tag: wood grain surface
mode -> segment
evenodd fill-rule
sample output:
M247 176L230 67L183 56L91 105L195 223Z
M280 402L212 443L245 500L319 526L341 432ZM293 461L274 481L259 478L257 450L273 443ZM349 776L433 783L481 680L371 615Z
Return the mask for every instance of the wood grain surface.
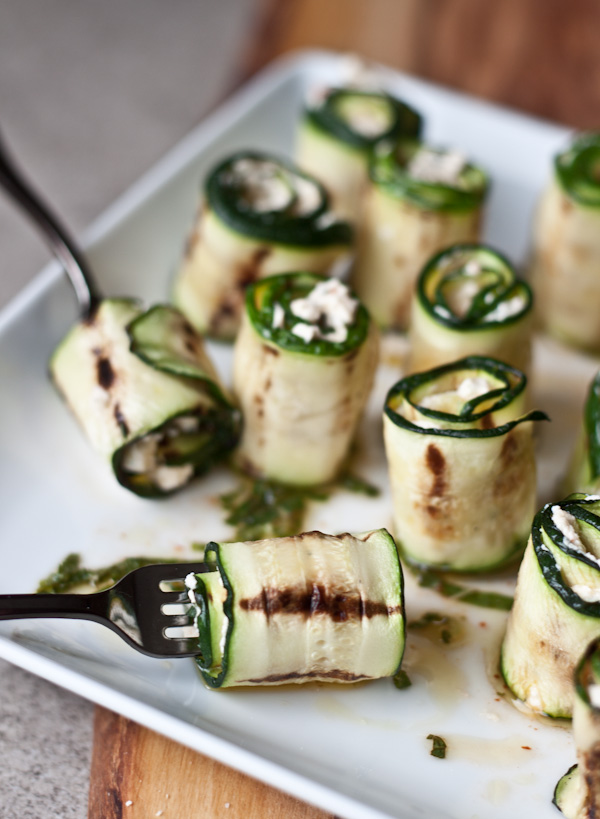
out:
M313 46L352 52L448 86L580 128L600 128L600 3L594 0L494 0L343 0L262 0L262 12L248 46L243 68L247 77L275 57L289 50Z
M264 0L258 5L256 23L240 61L240 82L277 56L298 48L319 47L351 52L443 84L579 128L600 128L600 51L597 40L600 29L600 3L595 0L500 0L490 3L481 0ZM193 819L331 819L331 815L314 809L99 707L95 719L95 741L91 775L89 819L144 819L155 816Z
M327 814L214 761L110 711L97 706L95 714L94 739L89 800L88 819L150 819L155 816L169 819L336 819L331 814Z

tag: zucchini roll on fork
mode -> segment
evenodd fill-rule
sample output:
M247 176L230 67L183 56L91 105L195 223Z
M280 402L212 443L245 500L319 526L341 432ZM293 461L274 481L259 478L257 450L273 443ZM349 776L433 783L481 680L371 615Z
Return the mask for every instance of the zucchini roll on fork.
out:
M519 572L514 604L510 614L502 649L501 666L505 680L515 695L533 710L555 717L571 717L573 709L573 676L576 665L591 640L600 636L600 497L576 494L557 504L548 503L534 518L529 542Z
M548 332L568 343L595 352L600 351L600 244L600 133L583 134L564 152L556 156L554 162L554 176L540 203L534 227L532 269L532 279L536 297L540 322Z
M224 339L232 339L238 330L246 286L257 279L290 270L306 270L326 274L349 257L353 236L352 227L332 214L325 190L319 182L288 163L269 155L256 152L242 152L226 158L208 176L205 186L205 200L189 241L185 257L175 282L174 301L195 327L204 333Z
M190 575L186 580L197 614L200 654L196 661L205 680L210 687L251 686L315 681L349 683L393 675L401 664L405 640L405 625L402 570L393 538L383 529L352 535L333 536L311 531L294 537L235 543L208 543L204 561L214 564L214 572Z
M410 562L440 569L471 572L489 570L509 561L525 544L535 506L536 474L531 422L546 417L537 411L524 415L526 378L520 371L493 359L473 356L402 380L389 390L384 409L384 435L392 492L395 532L399 547Z
M426 370L471 354L483 355L499 359L525 372L529 369L531 353L532 311L533 296L530 287L517 277L512 265L497 252L483 245L473 244L455 246L441 252L428 262L419 278L413 300L410 332L411 344L410 371Z
M361 211L361 200L367 180L369 155L375 146L385 140L395 141L401 137L415 138L420 135L422 122L420 116L414 109L385 92L352 88L330 88L316 101L308 102L303 113L299 131L296 158L299 165L324 183L331 196L331 204L336 213L354 221Z
M578 762L559 781L555 789L553 802L568 819L596 819L600 814L600 639L595 639L587 648L576 669L574 682L573 732Z
M87 320L81 321L71 330L53 354L49 366L53 381L83 428L93 447L109 460L119 483L140 496L157 497L177 491L233 448L239 435L239 414L224 390L213 367L204 350L202 339L176 309L159 305L144 312L136 301L122 299L104 299Z
M371 388L378 360L378 334L365 309L339 281L305 273L292 273L269 278L250 286L246 299L246 308L234 352L234 391L244 415L244 428L237 455L239 465L250 474L288 484L315 485L333 480L342 467Z
M407 329L413 292L418 275L431 256L449 246L459 243L478 241L482 208L488 185L487 176L458 152L432 149L412 140L403 140L392 146L381 145L373 154L370 165L370 178L359 235L353 285L378 324L385 328Z

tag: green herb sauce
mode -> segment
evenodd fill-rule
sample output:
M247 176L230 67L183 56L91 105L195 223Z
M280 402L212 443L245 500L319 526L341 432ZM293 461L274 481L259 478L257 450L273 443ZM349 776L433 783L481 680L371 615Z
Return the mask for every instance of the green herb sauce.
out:
M89 569L81 565L81 555L72 552L62 561L57 569L39 583L36 593L63 593L71 591L83 585L92 587L92 591L100 591L110 587L127 574L135 569L145 566L160 563L171 563L178 562L170 558L156 558L134 557L127 558L105 568L97 569Z
M296 535L303 531L303 524L310 501L326 501L337 487L374 497L379 494L378 488L346 471L334 482L315 487L293 487L266 480L255 480L242 476L239 487L221 496L220 500L227 513L226 523L234 528L234 539L243 541Z
M486 592L459 585L448 580L442 574L430 569L419 568L414 569L408 568L415 573L418 583L421 587L433 589L443 596L476 606L506 611L511 609L514 597L495 592Z

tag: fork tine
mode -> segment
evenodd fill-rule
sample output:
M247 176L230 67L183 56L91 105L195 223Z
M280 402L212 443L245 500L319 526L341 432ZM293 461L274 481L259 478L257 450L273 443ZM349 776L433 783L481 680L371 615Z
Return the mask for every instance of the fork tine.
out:
M167 622L165 624L166 627L174 627L190 625L194 625L195 620L194 620L193 616L187 615L163 615L166 619Z
M165 592L159 591L160 597L159 599L161 607L170 604L186 604L192 606L187 591L173 591Z

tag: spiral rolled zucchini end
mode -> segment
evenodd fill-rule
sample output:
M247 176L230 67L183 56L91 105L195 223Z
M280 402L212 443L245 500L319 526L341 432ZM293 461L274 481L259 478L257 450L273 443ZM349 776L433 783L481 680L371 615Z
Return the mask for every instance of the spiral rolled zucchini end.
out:
M353 240L352 227L331 212L328 197L321 183L277 157L257 152L242 152L229 157L212 170L206 180L204 202L189 241L185 257L174 286L174 301L195 327L204 333L224 339L234 338L239 326L246 288L257 279L289 270L305 270L326 274L349 255Z
M202 339L177 310L167 306L158 306L144 312L137 303L129 300L103 300L90 319L77 324L60 344L50 362L51 377L87 435L93 447L109 460L119 483L136 494L146 497L160 497L177 491L230 452L239 438L239 413L226 393L203 347Z
M502 648L501 666L506 681L514 694L534 711L557 717L571 717L573 710L573 675L580 658L592 639L600 636L600 496L575 494L557 504L547 504L534 518L530 539L519 573L514 605L510 615Z
M388 393L384 408L384 437L393 499L395 534L404 556L413 564L454 571L486 571L508 562L525 546L535 502L536 474L531 422L546 418L542 412L524 413L526 377L518 370L491 358L473 356L426 372L409 376L396 384Z

